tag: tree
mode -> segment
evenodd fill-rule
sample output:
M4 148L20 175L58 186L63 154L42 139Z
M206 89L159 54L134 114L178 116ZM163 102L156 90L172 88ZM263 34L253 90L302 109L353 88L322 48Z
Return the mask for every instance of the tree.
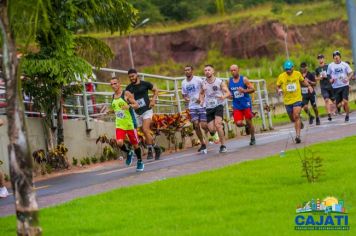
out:
M24 90L32 97L35 104L42 111L46 114L44 118L44 124L49 142L47 146L50 148L54 148L54 143L58 145L64 142L63 127L63 108L64 94L69 95L75 91L68 86L78 83L78 77L83 79L92 73L91 65L88 62L95 66L102 66L112 58L113 54L108 46L103 42L94 38L77 36L75 32L98 29L108 29L113 32L118 30L123 31L133 24L136 18L136 12L132 6L125 1L120 0L92 1L49 1L46 6L46 10L49 21L49 34L45 31L37 30L35 43L36 42L39 48L39 52L28 54L23 61L24 74L27 78L24 82ZM54 131L51 117L54 112L57 116L57 138L56 142L54 141Z
M6 87L8 130L9 142L10 176L14 194L17 219L17 235L41 235L41 229L38 222L38 207L33 187L32 174L32 159L28 142L21 95L20 82L20 76L24 71L27 75L27 81L39 79L39 86L50 93L46 100L56 99L58 105L58 98L62 96L66 87L75 77L75 73L82 75L91 72L91 66L87 61L80 57L76 50L80 48L81 43L75 44L76 40L75 33L81 30L108 29L112 32L117 31L124 32L136 21L136 10L124 0L79 0L75 1L67 0L11 0L0 0L0 25L1 41L3 52L3 68ZM21 61L20 66L17 57L17 40L23 43L25 56ZM34 39L40 51L34 53L28 53L27 47Z

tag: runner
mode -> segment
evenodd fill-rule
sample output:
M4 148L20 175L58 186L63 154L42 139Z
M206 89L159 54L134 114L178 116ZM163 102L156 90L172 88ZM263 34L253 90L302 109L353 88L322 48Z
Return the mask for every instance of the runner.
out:
M150 127L152 122L153 111L152 109L154 106L158 95L158 91L157 87L149 82L141 81L135 69L130 69L128 72L128 76L131 82L132 83L127 86L126 90L134 94L135 99L139 105L139 108L135 110L135 114L138 126L138 127L142 127L142 131L143 131L148 149L147 159L153 159L153 148L155 152L155 159L158 160L161 154L161 149L155 143L153 146L153 141L152 132ZM153 91L153 96L151 100L149 99L148 92L149 90Z
M349 122L349 107L348 103L349 97L349 82L352 78L353 72L350 66L346 63L342 61L341 60L341 55L339 51L334 51L333 56L334 62L330 63L328 67L327 73L331 78L330 82L331 82L334 92L337 107L343 107L346 114L345 118L345 122Z
M328 65L325 63L323 54L319 54L317 57L319 63L319 67L315 69L316 79L320 82L321 94L323 98L325 103L325 107L328 113L328 121L332 121L331 115L336 112L335 111L334 106L334 102L335 100L332 86L330 82L330 78L327 74Z
M290 119L295 125L296 134L295 143L301 143L300 131L303 127L300 116L302 105L301 82L304 86L308 86L309 91L313 93L313 88L309 84L303 77L301 73L297 71L294 71L294 65L292 61L288 60L283 65L285 72L280 74L277 80L277 86L279 96L283 93L283 97L286 110Z
M205 154L207 153L206 141L205 140L201 129L208 131L207 125L207 121L205 104L201 104L201 101L203 101L203 80L199 77L193 75L193 68L191 65L187 65L184 70L185 72L186 79L183 80L182 85L182 94L185 100L188 105L189 112L191 116L191 121L193 124L194 129L200 141L201 146L198 150L198 152Z
M219 152L222 153L227 152L225 144L225 138L223 124L223 116L224 108L223 104L224 104L226 98L230 96L230 93L225 82L222 80L214 76L214 67L211 65L205 65L204 69L204 73L206 77L203 83L203 87L205 98L207 116L208 128L212 136L217 132L220 140L221 145ZM203 101L200 102L203 104Z
M249 94L254 92L255 90L253 86L249 81L247 77L239 74L239 67L236 65L231 65L230 70L232 77L230 77L228 86L230 92L233 99L232 106L233 104L233 113L234 121L237 127L243 127L246 125L242 122L245 118L250 134L251 134L250 145L255 145L256 142L255 137L255 129L252 122L253 115L251 110L252 104L251 99Z
M113 78L110 82L111 86L114 91L113 100L111 106L116 115L116 137L117 143L121 150L125 152L127 155L126 163L128 166L132 164L132 160L133 154L132 150L129 150L124 143L125 137L127 136L134 149L137 159L137 171L144 171L144 164L142 160L141 150L138 144L138 139L137 132L135 128L135 120L133 109L137 109L139 106L137 102L135 101L133 96L130 92L126 90L122 91L120 82L118 78Z
M303 104L303 108L304 110L307 114L309 118L309 125L313 124L314 119L316 118L316 125L320 125L320 121L319 114L317 106L317 99L315 91L315 87L317 83L314 75L308 71L307 63L303 62L300 64L301 72L304 78L313 88L313 92L311 94L308 90L308 87L302 86L301 91L302 89ZM309 101L314 111L315 117L310 113L310 111L308 107Z

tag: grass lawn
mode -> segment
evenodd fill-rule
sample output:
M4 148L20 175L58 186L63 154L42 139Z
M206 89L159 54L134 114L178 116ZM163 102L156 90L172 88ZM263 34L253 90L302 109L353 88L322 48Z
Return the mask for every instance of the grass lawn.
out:
M279 114L272 116L272 121L274 126L277 126L286 124L290 123L289 117L288 117L287 113L281 113L283 114ZM320 105L322 106L318 106L319 115L322 117L326 117L327 115L327 113L324 105ZM350 101L349 104L351 112L356 110L356 101ZM303 118L304 123L305 122L308 122L308 118L305 112L303 110L301 114ZM260 125L262 125L262 119L258 117L259 118L254 119L254 123ZM311 111L312 115L314 115L314 112L310 106L309 104L309 108ZM342 112L344 112L343 109Z
M285 236L296 235L355 235L356 215L355 211L356 203L356 170L355 154L356 150L356 136L336 141L310 146L312 150L318 153L324 160L324 167L325 173L318 183L309 184L301 176L301 164L296 150L287 152L286 157L273 156L259 160L246 162L219 169L182 177L174 178L143 185L123 188L106 193L75 200L58 206L42 210L40 219L45 235L245 235L272 235ZM345 201L345 206L349 216L350 232L331 231L317 232L304 232L294 231L295 206L303 202L318 198L322 199L328 196L334 196ZM14 235L15 229L15 216L0 218L0 227L1 235Z

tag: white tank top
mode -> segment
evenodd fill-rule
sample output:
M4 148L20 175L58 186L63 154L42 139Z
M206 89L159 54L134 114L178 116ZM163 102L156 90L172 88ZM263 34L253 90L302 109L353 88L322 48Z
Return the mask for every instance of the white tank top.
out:
M206 108L211 109L223 104L224 103L224 99L217 98L219 97L217 96L222 96L224 95L222 90L221 88L222 80L218 78L214 78L216 79L211 83L208 82L207 79L204 80L203 87L205 91L205 98Z

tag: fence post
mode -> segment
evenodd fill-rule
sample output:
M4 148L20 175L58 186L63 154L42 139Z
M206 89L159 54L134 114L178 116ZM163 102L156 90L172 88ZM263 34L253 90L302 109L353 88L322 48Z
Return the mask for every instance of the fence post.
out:
M264 111L263 102L261 93L261 89L260 82L257 82L257 91L259 103L260 112L262 120L262 130L266 130L266 123Z
M83 105L85 118L86 128L87 131L91 131L92 130L89 118L88 106L87 101L87 97L85 83L82 79L83 89Z
M176 78L174 81L175 94L177 103L177 108L179 113L180 113L182 112L181 107L180 99L179 96L178 85L178 81Z
M264 79L263 85L264 95L266 103L266 104L269 108L270 105L269 103L269 99L266 83L266 82ZM271 114L270 108L267 112L267 116L269 124L269 129L272 130L273 128L273 126Z

